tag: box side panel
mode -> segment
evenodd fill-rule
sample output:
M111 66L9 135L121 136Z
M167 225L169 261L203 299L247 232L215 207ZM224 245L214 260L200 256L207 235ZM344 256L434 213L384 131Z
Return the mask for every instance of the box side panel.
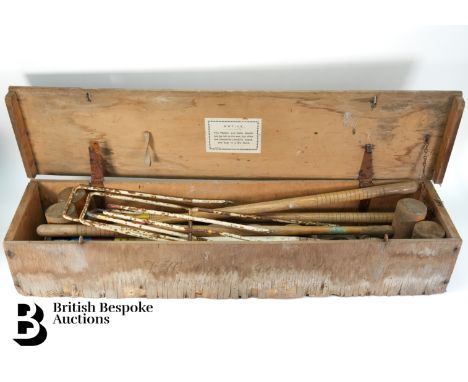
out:
M442 202L434 186L431 182L425 182L425 186L423 192L423 200L427 205L429 210L434 216L435 220L439 222L443 227L446 233L446 237L451 238L456 238L461 240L460 236L458 232Z
M15 135L22 159L25 170L28 177L32 178L36 176L37 170L34 153L33 153L29 136L21 107L16 92L11 91L5 96L5 101Z
M80 244L65 242L7 242L8 261L16 288L21 294L39 296L69 296L122 298L127 297L172 298L192 298L197 297L220 298L272 297L281 298L311 296L418 295L444 292L449 281L459 249L459 239L425 240L410 240L370 241L321 241L293 243L162 243L140 242L87 242Z
M5 237L5 241L18 240L27 240L40 239L36 234L36 227L41 224L45 223L44 213L42 207L38 184L36 181L30 181L27 186Z
M448 164L458 130L462 117L465 104L463 97L461 96L454 96L448 115L447 122L439 151L435 164L433 177L433 181L438 184L442 183Z

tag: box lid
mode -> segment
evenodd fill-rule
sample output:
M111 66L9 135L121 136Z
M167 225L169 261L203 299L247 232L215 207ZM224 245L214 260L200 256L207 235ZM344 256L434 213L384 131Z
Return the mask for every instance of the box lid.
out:
M10 87L6 100L27 175L32 178L38 174L55 175L88 175L90 171L88 147L93 140L100 143L106 164L105 176L154 177L269 178L345 179L357 179L361 165L364 144L373 144L374 179L421 178L442 182L465 104L460 91L345 91L341 92L293 91L202 91L134 90L24 87ZM211 152L211 139L219 139L212 132L231 134L230 125L216 123L237 121L237 128L245 128L243 121L256 121L256 150L231 152L236 144L231 135L224 151Z

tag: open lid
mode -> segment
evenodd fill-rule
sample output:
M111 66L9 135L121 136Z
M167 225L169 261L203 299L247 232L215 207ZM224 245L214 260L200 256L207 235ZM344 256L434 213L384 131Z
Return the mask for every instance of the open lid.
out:
M357 179L362 161L364 144L373 144L374 179L421 178L442 182L465 104L459 91L347 91L343 92L171 91L21 87L11 87L6 100L27 175L32 178L38 174L61 175L90 175L88 147L93 140L100 143L106 165L105 176L152 177L268 178Z

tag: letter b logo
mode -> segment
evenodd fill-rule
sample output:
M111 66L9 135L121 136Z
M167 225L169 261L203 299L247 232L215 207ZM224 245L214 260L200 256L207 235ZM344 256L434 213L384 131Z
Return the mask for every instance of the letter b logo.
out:
M47 330L39 323L43 320L44 316L43 310L36 304L31 305L27 304L18 304L18 316L23 318L18 321L18 330L19 338L14 339L20 346L35 346L44 342L47 337Z

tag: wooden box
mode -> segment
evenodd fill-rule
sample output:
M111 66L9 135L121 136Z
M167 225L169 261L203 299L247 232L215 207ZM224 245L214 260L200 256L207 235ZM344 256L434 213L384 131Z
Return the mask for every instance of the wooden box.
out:
M11 87L6 101L26 172L30 180L4 241L4 247L15 286L20 294L38 296L217 298L394 295L410 295L440 293L446 290L462 241L432 184L442 182L464 106L461 91L393 92L254 92L162 91L61 88ZM188 197L225 198L240 202L251 202L356 188L365 145L373 144L373 184L403 179L416 179L425 185L413 196L424 201L434 217L446 230L444 239L328 240L288 242L194 242L116 241L43 241L36 234L36 227L44 221L44 208L56 201L58 192L65 187L86 182L77 177L90 174L88 148L91 141L98 141L103 149L106 166L105 186ZM260 153L207 152L205 118L248 118L262 120ZM399 197L372 199L370 211L392 210ZM151 132L151 147L154 151L153 164L147 165L144 132ZM334 207L353 211L358 203L351 202ZM66 180L49 180L46 175L67 175Z

